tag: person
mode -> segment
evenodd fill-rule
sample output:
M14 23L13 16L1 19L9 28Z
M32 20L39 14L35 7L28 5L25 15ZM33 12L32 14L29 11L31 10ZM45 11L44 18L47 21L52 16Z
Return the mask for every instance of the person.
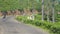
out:
M3 11L3 19L7 18L6 17L7 12L5 11Z

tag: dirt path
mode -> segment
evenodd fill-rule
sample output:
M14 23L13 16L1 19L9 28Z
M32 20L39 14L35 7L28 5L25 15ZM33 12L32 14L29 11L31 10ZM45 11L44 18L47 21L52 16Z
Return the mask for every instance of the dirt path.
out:
M0 34L48 34L48 32L43 31L40 29L29 26L22 23L17 22L19 21L14 20L14 17L12 16L10 16L5 19L0 18L0 27L1 25L0 30Z

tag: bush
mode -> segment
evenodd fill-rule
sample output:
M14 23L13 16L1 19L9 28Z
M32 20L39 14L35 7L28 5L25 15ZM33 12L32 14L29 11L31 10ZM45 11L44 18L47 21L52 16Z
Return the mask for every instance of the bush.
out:
M36 26L41 26L42 24L43 23L38 20L36 20L35 23Z
M45 25L44 26L48 29L50 29L52 25L52 23L50 22L46 22L44 23Z
M56 34L60 34L60 22L56 23L53 23L45 21L43 22L36 17L35 16L36 19L35 20L31 20L27 19L28 18L23 16L19 16L15 19L25 22L24 23L32 24L38 26L43 26L48 29L52 31L52 32Z
M52 26L51 31L54 33L59 33L60 34L60 27L58 27Z
M37 15L36 13L35 18L35 19L40 20L41 20L41 15Z
M22 20L22 18L18 16L16 19L20 21Z

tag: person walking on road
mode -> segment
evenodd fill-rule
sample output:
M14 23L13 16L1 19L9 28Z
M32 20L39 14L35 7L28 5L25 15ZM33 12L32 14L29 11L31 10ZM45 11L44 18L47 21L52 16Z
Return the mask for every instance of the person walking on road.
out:
M2 14L3 12L3 19L5 19L7 14L7 11L3 11Z

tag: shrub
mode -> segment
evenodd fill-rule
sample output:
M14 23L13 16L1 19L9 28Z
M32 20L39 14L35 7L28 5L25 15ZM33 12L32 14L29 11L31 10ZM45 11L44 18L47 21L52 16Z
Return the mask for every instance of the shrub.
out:
M41 15L37 15L36 13L35 18L35 19L40 20L41 20Z
M44 22L44 26L48 29L50 29L52 25L52 23L48 22Z
M36 27L37 26L41 26L42 24L43 23L37 20L35 22Z
M60 24L59 23L55 23L51 28L50 30L54 33L55 33L58 34L56 33L60 34Z
M35 20L31 20L27 19L27 16L19 16L15 19L25 22L24 23L34 24L33 25L39 26L43 26L48 29L50 30L55 34L60 34L60 22L56 23L53 23L45 21L43 23L40 19L42 18L38 19L40 17L37 18L36 14L35 16Z

